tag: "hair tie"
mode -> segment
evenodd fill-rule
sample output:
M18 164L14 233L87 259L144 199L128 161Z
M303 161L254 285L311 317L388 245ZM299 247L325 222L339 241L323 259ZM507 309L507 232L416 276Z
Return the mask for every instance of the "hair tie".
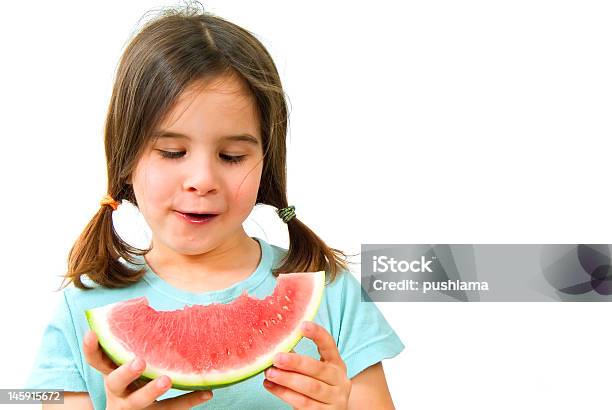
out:
M111 196L107 194L104 197L100 202L100 204L101 206L108 205L112 207L114 211L115 210L116 210L120 204L118 201L114 200Z
M277 210L277 213L282 220L286 223L294 217L295 217L295 206L291 205L291 206Z

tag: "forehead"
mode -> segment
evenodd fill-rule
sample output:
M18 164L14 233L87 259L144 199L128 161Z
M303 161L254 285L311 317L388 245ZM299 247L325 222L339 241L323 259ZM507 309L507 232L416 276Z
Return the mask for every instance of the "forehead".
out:
M194 82L179 96L174 104L154 130L154 134L159 135L159 131L170 131L167 135L182 134L189 136L219 136L249 134L259 138L259 117L255 99L244 82L232 74L211 80Z

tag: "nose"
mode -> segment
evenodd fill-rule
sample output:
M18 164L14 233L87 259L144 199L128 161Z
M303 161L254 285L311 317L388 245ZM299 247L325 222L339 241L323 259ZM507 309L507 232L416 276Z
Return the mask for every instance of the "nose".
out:
M194 158L189 164L186 169L186 175L184 185L185 190L191 191L195 191L200 195L204 195L218 192L220 182L218 177L219 175L219 171L216 167L214 159L207 158L203 159L201 158Z

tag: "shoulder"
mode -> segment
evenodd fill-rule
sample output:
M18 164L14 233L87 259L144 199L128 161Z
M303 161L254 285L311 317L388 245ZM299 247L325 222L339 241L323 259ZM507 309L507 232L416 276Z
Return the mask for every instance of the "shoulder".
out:
M326 289L336 292L342 292L343 288L350 287L354 289L356 287L360 287L359 281L357 280L355 276L350 270L346 269L338 273L333 281L329 281L329 273L327 276ZM272 266L275 267L279 265L286 256L288 252L288 249L272 244L260 239L270 251L272 260Z
M73 312L77 312L81 316L83 311L93 308L113 303L131 298L137 296L141 296L143 286L141 285L142 281L137 284L122 288L107 288L99 285L92 281L85 274L82 278L83 283L90 288L82 289L71 284L67 287L63 289L63 296L66 302L67 307Z
M109 303L107 300L111 299L110 290L102 287L97 287L86 290L75 287L72 283L68 287L64 288L62 292L61 305L64 317L71 320L73 322L80 320L86 310Z
M329 273L326 274L326 290L331 294L329 295L348 297L360 296L361 292L361 285L359 280L355 273L354 273L349 269L343 269L334 276L336 277L332 279Z

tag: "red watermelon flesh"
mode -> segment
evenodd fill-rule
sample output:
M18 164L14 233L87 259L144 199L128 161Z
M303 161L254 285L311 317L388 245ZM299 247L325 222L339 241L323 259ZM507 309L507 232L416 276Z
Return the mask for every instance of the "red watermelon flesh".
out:
M150 372L149 378L162 374L168 374L177 388L195 389L202 386L224 385L256 374L270 365L272 356L279 351L288 351L301 339L300 324L305 320L312 320L319 305L324 284L324 272L283 274L279 275L273 294L262 299L253 298L244 292L231 303L187 306L176 311L157 311L149 305L145 296L89 310L87 314L90 325L98 335L103 348L116 363L122 363L136 356L144 359Z

